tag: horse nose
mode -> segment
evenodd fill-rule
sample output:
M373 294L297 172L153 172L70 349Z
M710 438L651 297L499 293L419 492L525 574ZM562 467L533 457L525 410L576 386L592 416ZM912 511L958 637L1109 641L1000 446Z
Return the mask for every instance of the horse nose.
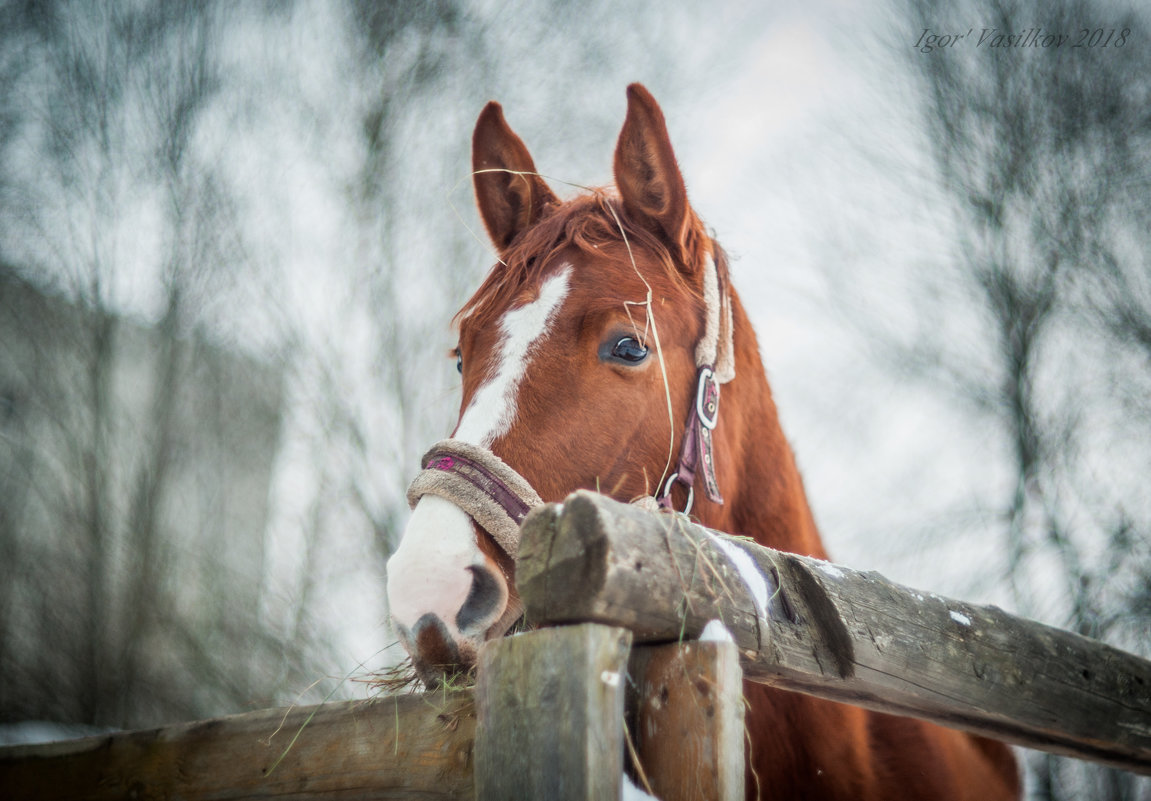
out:
M481 565L474 565L467 568L472 574L472 581L469 593L456 617L456 625L460 632L466 635L475 635L487 629L500 615L506 602L506 590L503 584L488 567Z
M428 667L444 670L459 664L459 651L452 636L444 622L436 614L428 613L420 618L412 628L410 635L417 652Z
M498 563L480 548L477 531L471 518L454 504L435 496L426 495L418 502L399 546L388 562L387 599L394 629L411 656L418 671L434 675L433 666L458 664L466 667L474 662L476 650L491 629L506 613L511 590Z

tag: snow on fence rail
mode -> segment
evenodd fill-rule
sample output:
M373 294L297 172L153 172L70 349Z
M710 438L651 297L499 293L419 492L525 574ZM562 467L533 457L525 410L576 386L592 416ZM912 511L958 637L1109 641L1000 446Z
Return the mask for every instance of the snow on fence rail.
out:
M257 713L46 745L0 748L0 794L12 798L79 799L178 797L189 799L293 798L495 799L536 797L584 799L619 797L624 762L643 768L636 780L665 800L743 798L742 678L909 716L1151 775L1151 663L1098 642L1003 613L899 586L878 575L772 550L702 529L677 516L658 515L583 491L532 513L523 525L516 582L533 625L553 626L484 645L474 692L434 693ZM712 620L721 620L735 642L694 642Z

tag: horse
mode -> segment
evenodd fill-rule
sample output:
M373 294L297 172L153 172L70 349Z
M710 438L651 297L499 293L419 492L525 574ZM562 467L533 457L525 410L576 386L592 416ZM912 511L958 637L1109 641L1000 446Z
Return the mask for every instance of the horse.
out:
M472 140L473 184L479 213L499 260L453 321L459 336L453 355L463 384L459 418L452 436L434 448L408 494L414 512L387 567L390 618L420 677L434 687L449 673L474 664L480 643L506 634L523 614L514 586L515 530L526 509L541 502L558 502L577 488L592 489L624 501L640 500L689 513L707 528L750 536L763 546L827 559L792 450L782 431L751 323L730 280L728 259L690 204L661 108L642 84L627 89L627 112L614 154L615 189L589 189L562 201L537 171L530 153L493 100L479 115ZM745 684L748 796L796 799L914 799L992 801L1020 796L1017 762L1007 745L909 718L896 717L749 682Z

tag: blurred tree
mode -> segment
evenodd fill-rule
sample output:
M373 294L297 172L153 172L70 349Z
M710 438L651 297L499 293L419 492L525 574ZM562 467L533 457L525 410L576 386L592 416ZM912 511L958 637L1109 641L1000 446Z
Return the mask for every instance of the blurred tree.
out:
M897 44L916 83L918 116L935 171L934 177L956 239L946 258L910 270L899 279L915 320L903 330L856 305L858 326L902 375L924 380L960 406L970 425L995 432L1008 479L999 498L986 498L1008 555L1003 573L1020 611L1145 654L1151 653L1151 502L1142 481L1151 468L1145 444L1151 440L1151 273L1151 160L1151 55L1144 46L1149 29L1145 14L1085 0L1000 0L958 3L912 0L897 6ZM1129 774L1040 753L1028 757L1035 798L1151 799L1151 782ZM1041 35L1064 34L1070 38L1059 48L990 47L995 35L1028 36L1039 26ZM925 50L909 46L920 34L965 32L974 25L973 33L950 48Z
M240 258L231 195L195 142L223 77L216 50L222 19L211 4L155 3L132 7L46 3L6 4L0 65L21 64L4 94L3 261L9 264L0 291L5 348L0 353L0 389L5 409L0 446L5 501L0 526L4 562L0 567L0 721L39 718L111 726L142 726L236 710L268 690L282 674L314 676L317 670L297 644L280 639L259 618L265 506L279 426L280 388L277 372L231 355L205 342L204 321ZM148 309L153 326L124 318L124 308Z

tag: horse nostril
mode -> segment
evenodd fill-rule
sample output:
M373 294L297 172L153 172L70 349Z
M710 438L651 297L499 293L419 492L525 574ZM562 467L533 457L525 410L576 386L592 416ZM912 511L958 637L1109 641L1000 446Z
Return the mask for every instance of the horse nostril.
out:
M488 568L481 566L471 566L467 569L472 572L472 584L468 595L456 618L457 627L463 632L478 628L486 628L502 611L506 590L502 582Z
M459 652L447 628L440 618L431 612L422 616L413 627L411 634L415 651L421 661L431 666L442 668L455 665L459 660Z

